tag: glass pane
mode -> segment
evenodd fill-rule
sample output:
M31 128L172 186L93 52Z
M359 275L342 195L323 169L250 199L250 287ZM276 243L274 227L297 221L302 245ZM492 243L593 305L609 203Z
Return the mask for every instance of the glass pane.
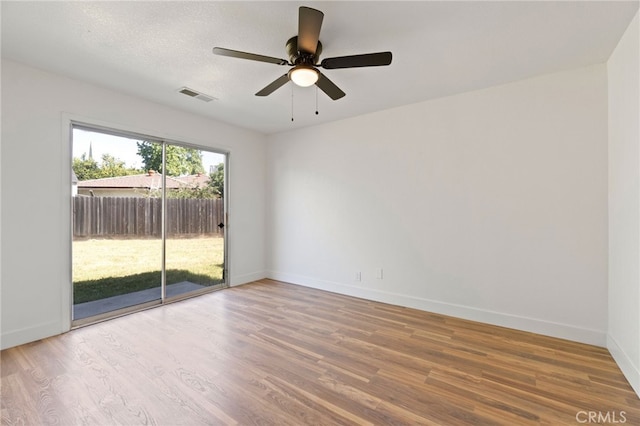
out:
M167 154L166 247L165 265L166 269L166 297L170 298L200 291L212 286L221 285L224 281L224 205L223 196L225 155L173 145L166 145ZM168 162L179 158L189 159L184 168Z
M72 269L73 285L73 319L77 320L160 299L162 251L161 229L162 223L162 177L153 161L157 161L157 151L162 155L162 145L98 132L73 128L73 168L72 179L73 213Z

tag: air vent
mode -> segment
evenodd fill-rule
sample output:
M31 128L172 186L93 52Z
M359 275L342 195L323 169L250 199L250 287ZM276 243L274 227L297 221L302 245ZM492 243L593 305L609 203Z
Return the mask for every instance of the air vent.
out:
M209 102L214 100L217 98L210 96L209 96L186 87L182 87L182 88L178 90L178 92L183 94L200 100L205 102Z

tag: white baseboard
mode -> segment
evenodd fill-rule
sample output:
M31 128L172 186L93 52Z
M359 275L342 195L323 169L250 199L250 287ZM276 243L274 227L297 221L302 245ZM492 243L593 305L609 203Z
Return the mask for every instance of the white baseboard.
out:
M421 310L494 325L555 337L602 347L606 347L606 332L584 328L532 318L524 317L481 309L422 298L327 281L275 271L268 271L267 276L272 279L375 301L413 308Z
M231 287L240 285L263 279L267 277L267 273L264 271L259 271L253 273L238 275L232 275L230 278L230 285Z
M2 350L23 344L32 342L63 333L66 330L62 327L61 323L56 321L57 322L51 322L39 324L31 327L23 328L18 330L6 332L3 331L0 340L0 348Z
M640 365L634 365L632 360L611 335L607 333L607 348L618 365L631 386L640 398Z

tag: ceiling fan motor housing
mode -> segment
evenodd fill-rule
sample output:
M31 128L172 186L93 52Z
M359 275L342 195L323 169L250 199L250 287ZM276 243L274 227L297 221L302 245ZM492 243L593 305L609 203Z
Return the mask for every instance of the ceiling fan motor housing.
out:
M292 64L296 65L301 64L314 65L318 63L318 59L322 51L322 45L320 41L318 41L315 54L298 50L298 36L294 36L289 39L286 44L286 50Z

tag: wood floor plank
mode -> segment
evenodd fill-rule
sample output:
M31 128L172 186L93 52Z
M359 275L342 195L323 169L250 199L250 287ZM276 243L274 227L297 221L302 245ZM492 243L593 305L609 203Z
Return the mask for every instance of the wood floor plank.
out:
M606 349L337 294L270 280L263 280L77 329L63 335L5 350L0 353L2 394L0 418L2 425L242 425L367 425L576 425L578 411L624 414L628 424L640 424L640 402Z

